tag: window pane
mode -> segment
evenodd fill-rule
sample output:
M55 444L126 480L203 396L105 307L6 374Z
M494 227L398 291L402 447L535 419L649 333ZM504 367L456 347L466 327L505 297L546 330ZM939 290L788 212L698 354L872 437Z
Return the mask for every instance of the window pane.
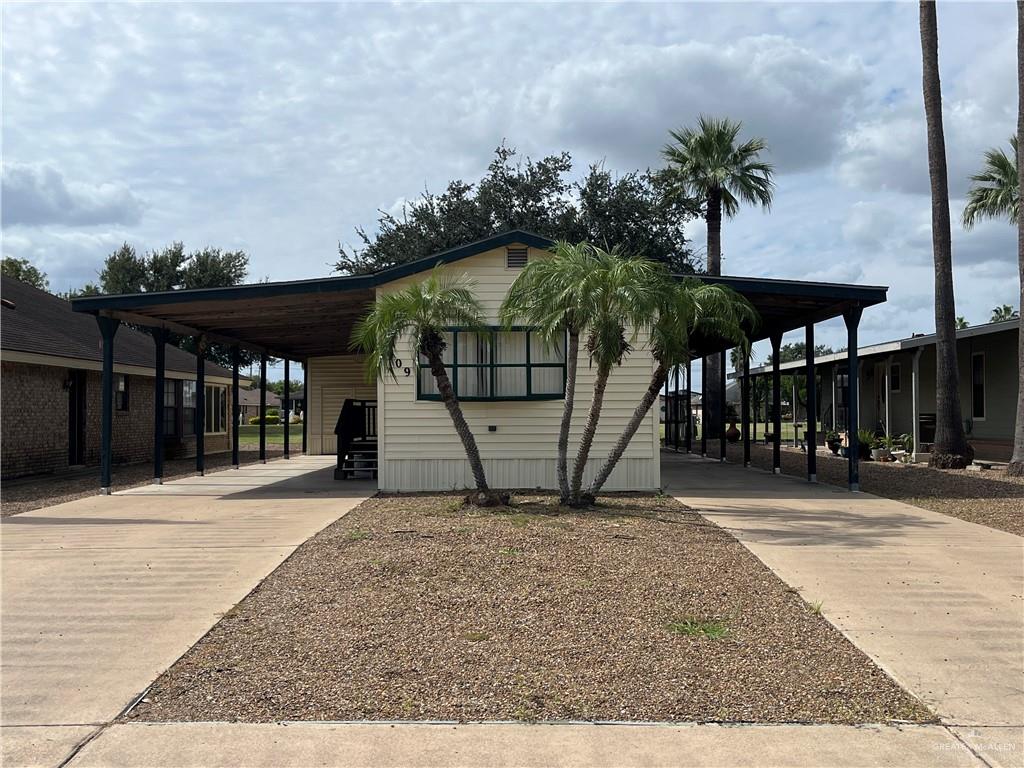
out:
M901 391L901 369L899 364L893 364L890 369L890 387L892 391L897 392Z
M164 406L173 408L175 405L175 382L171 381L165 380L164 387L164 395L163 402Z
M194 408L196 404L196 383L193 381L185 381L182 383L183 387L183 405L187 408Z
M490 396L490 367L460 367L458 371L458 386L457 395L461 398L473 397L477 398Z
M490 348L491 342L489 336L463 332L459 332L457 336L458 350L458 357L457 361L459 365L470 364L490 364Z
M972 412L973 418L985 418L985 394L984 355L974 355L972 358Z
M531 363L565 363L565 353L564 344L561 339L549 345L544 345L538 336L533 334L530 339Z
M526 367L516 367L502 368L495 368L495 397L526 397Z
M532 394L538 395L563 394L564 369L560 367L554 368L531 368L531 386Z
M187 435L191 435L195 433L195 418L196 410L194 406L182 408L183 420L183 434Z
M526 332L497 332L495 336L495 363L502 364L526 364Z
M420 385L420 392L421 396L437 396L439 393L436 385L436 381L429 368L424 367L419 369ZM447 368L446 370L450 380L452 376L452 368Z

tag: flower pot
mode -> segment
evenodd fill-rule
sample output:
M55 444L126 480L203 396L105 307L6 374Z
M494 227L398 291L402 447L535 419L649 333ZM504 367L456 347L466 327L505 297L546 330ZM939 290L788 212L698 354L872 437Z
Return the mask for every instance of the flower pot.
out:
M741 435L740 430L736 427L736 423L732 422L730 426L726 431L725 435L728 442L735 443L739 440Z
M872 460L879 461L885 460L887 458L888 450L884 448L871 448L871 456Z

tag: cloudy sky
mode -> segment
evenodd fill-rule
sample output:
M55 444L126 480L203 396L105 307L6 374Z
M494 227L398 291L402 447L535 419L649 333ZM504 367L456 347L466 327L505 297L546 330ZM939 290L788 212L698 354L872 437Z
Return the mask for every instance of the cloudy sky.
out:
M477 179L503 139L532 157L568 149L581 170L598 159L617 171L657 165L667 129L692 123L701 112L741 119L748 133L765 137L778 172L776 202L770 214L748 209L724 225L724 272L734 274L888 285L889 304L866 312L860 337L867 343L933 329L928 187L916 3L430 4L45 4L3 4L3 254L29 259L49 274L52 289L65 290L95 279L105 256L125 240L144 250L182 239L189 249L212 245L249 252L253 278L288 279L329 274L339 241L353 242L355 226L373 226L378 208L393 209L425 188L441 189L450 178ZM1006 145L1016 120L1014 4L942 2L939 9L940 49L953 215L958 220L968 180L987 146ZM1015 230L995 222L953 235L958 314L980 324L997 304L1017 304ZM842 346L841 322L821 327L818 341ZM702 247L703 226L695 222L691 237Z

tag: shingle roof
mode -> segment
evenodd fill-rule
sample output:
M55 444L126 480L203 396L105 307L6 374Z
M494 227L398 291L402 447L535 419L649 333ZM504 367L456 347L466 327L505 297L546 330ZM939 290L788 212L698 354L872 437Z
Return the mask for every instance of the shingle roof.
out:
M239 404L242 406L259 406L260 402L260 392L258 388L253 389L241 389L239 392ZM279 396L268 388L266 395L266 401L268 406L278 407L281 403Z
M94 316L73 312L68 301L4 275L0 280L0 298L4 299L0 317L0 348L6 350L101 362L101 336ZM149 334L122 325L115 336L114 351L115 364L155 368L155 344ZM195 373L196 359L193 354L169 344L166 348L166 368L171 371ZM206 375L230 377L232 372L207 360Z

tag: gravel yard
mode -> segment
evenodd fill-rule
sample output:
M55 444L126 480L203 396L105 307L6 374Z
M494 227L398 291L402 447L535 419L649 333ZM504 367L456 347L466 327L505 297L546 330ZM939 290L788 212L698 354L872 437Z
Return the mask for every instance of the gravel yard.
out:
M860 461L859 468L861 490L866 492L984 525L1024 537L1024 478L1015 478L998 469L977 472L964 470L939 470L922 465L905 465L893 462ZM817 464L818 481L844 487L848 481L847 460L819 453ZM806 478L806 454L801 451L784 447L782 451L782 469L785 474ZM751 460L755 466L771 470L772 452L770 447L751 445ZM727 449L728 460L742 463L742 445L730 444ZM707 450L717 455L720 446L716 443Z
M72 473L47 475L4 482L0 496L0 516L5 517L98 494L99 478L99 467L90 467L85 470ZM151 483L153 475L151 462L114 466L112 472L112 483L115 491ZM167 480L195 475L195 458L164 461L164 478ZM230 452L206 455L206 474L230 468ZM239 455L242 465L258 461L258 450L252 451L240 451ZM281 448L267 447L267 458L274 459L281 455Z
M584 514L559 509L551 496L516 496L514 511L497 512L463 508L455 495L376 496L304 544L160 678L128 717L140 721L417 720L593 720L859 723L932 720L931 712L897 685L729 534L668 497L608 496L600 510Z

